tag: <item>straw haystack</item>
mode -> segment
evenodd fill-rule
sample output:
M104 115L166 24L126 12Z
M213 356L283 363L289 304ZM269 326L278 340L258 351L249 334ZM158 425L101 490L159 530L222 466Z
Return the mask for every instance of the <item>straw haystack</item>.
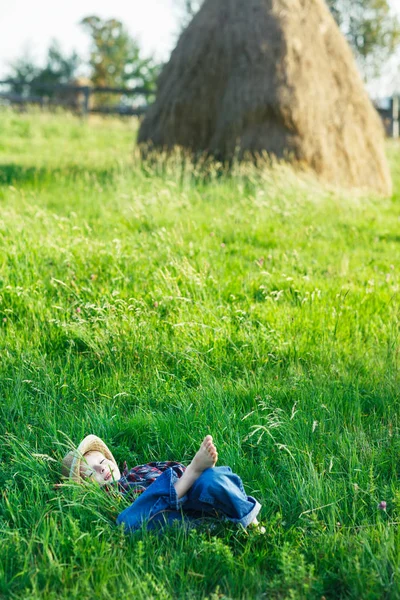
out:
M207 0L184 33L160 77L157 98L144 119L139 134L139 144L170 149L177 145L196 153L207 152L222 160L229 160L238 152L240 157L249 152L253 154L265 151L279 158L293 158L309 166L326 179L339 185L366 186L386 195L391 191L391 180L384 153L384 137L381 122L366 93L351 51L323 0Z

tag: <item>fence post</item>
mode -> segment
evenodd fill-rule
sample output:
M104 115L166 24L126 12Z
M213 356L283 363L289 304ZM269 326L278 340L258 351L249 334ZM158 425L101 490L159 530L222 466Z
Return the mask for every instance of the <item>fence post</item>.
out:
M399 138L399 96L395 94L392 98L392 137L396 139Z
M82 108L82 115L86 117L89 113L89 102L90 98L91 90L89 86L86 86L82 88L82 89L84 96Z

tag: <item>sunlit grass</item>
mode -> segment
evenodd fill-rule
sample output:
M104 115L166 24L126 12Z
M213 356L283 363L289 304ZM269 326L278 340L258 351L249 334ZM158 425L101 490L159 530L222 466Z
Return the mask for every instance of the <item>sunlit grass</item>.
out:
M388 147L396 188L392 200L332 189L278 164L258 170L238 165L228 176L217 166L191 166L182 156L142 165L133 144L138 124L131 120L101 120L85 122L66 115L20 114L0 112L0 414L1 420L0 595L18 598L245 598L396 597L399 593L398 485L399 427L399 254L400 194L399 148L394 142ZM118 460L132 465L156 459L189 461L204 433L214 434L222 464L228 464L243 477L247 489L262 501L266 536L222 526L215 531L172 530L159 537L145 533L127 538L113 524L125 501L92 488L55 490L62 453L88 433L97 433L111 446ZM387 511L377 508L382 499L387 502Z

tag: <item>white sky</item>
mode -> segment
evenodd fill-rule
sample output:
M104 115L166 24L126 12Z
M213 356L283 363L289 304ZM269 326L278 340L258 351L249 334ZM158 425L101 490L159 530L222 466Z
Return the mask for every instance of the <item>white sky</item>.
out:
M23 55L26 50L39 61L43 60L52 39L59 41L63 50L68 52L75 50L82 56L88 53L89 37L78 24L83 18L90 15L96 15L104 19L113 18L121 20L133 36L138 40L145 55L153 54L160 59L166 59L174 45L178 31L177 10L173 0L49 0L0 0L0 77L5 76L8 69L8 63Z
M84 16L97 15L102 18L116 18L122 21L131 33L138 40L145 56L152 54L157 58L163 60L167 59L176 42L179 29L179 23L176 3L172 0L106 0L0 0L0 78L6 76L9 63L27 52L39 62L43 60L52 39L59 41L62 48L67 53L75 49L82 58L88 55L89 37L78 24ZM372 96L381 96L389 94L400 87L400 54L387 64L380 81L368 86ZM400 15L400 0L390 0L393 9Z

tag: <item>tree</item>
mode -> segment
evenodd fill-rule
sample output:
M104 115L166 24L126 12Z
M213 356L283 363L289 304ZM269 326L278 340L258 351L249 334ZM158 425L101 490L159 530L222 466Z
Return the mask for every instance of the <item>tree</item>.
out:
M70 55L63 55L59 45L55 40L48 49L46 66L41 73L41 78L44 82L62 84L66 84L72 80L75 76L80 63L80 59L74 50Z
M39 75L40 69L34 62L29 54L26 54L10 63L9 67L10 69L6 78L16 82L9 84L10 91L16 94L22 94L27 89L29 84Z
M18 59L10 65L11 70L7 76L11 79L22 83L15 83L10 84L11 91L18 94L26 92L40 95L53 96L57 91L45 86L49 85L66 84L74 78L80 62L78 55L74 51L69 55L63 54L58 43L54 40L48 49L45 67L38 66L30 56L26 55Z
M329 8L336 21L352 47L361 70L366 78L375 76L387 59L394 53L400 42L400 24L398 19L393 15L388 0L326 0ZM204 0L175 0L181 12L183 22L185 26L191 19L200 7Z
M394 53L400 42L400 22L393 14L387 0L327 0L330 9L339 26L355 52L359 65L365 77L372 77L378 74L380 69L387 59Z
M158 76L160 68L152 58L143 58L138 44L130 35L122 23L115 19L103 20L96 16L90 16L82 19L81 24L91 36L92 44L89 63L91 68L91 79L94 85L100 87L122 87L139 86L151 90L155 90L155 81ZM119 100L115 97L103 97L99 102L109 104Z

